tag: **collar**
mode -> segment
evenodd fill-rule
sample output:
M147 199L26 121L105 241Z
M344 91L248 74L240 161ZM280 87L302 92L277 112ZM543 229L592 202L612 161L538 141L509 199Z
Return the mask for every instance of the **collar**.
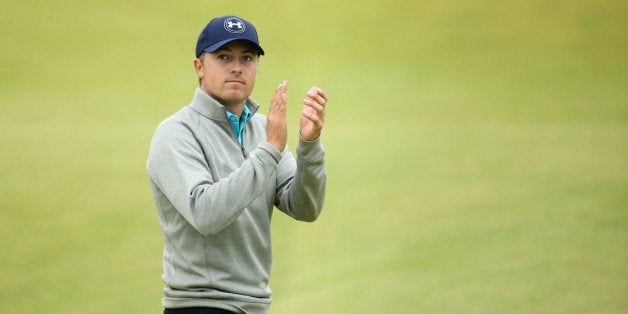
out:
M209 119L221 121L228 122L226 111L225 107L206 93L199 87L197 87L195 93L194 97L190 106L202 115ZM245 105L244 111L246 114L247 108L250 113L252 117L259 108L259 105L249 98L247 98Z
M233 126L234 120L237 124L238 123L243 125L246 124L252 115L250 110L248 106L244 106L242 115L238 119L238 116L234 114L229 111L226 111L227 117L230 122Z

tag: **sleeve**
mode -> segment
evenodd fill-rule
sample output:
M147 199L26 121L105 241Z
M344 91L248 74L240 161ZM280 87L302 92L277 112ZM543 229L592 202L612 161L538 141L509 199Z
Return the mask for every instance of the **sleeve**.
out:
M269 143L263 142L255 150L251 151L250 156L237 171L218 181L213 180L201 146L191 130L182 123L168 123L158 126L150 146L147 167L150 178L182 216L197 230L204 235L211 235L215 234L236 220L250 203L264 192L282 157L280 152Z
M285 150L277 171L277 180L276 207L296 220L311 222L316 220L322 210L325 198L326 186L326 172L324 160L325 152L319 137L313 141L306 141L300 138L297 148L297 159L295 160L291 153Z

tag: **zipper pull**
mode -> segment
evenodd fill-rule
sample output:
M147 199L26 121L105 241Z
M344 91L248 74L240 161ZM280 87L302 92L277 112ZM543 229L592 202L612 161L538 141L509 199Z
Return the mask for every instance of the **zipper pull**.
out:
M245 151L245 147L243 146L241 146L241 150L244 158L246 158L247 157Z

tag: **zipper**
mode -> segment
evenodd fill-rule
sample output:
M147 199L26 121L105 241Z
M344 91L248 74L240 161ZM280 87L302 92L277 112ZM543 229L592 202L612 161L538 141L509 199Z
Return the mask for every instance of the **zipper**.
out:
M237 144L240 146L242 154L245 159L247 158L246 151L245 147L240 143L237 132L234 129L233 131L233 127L230 125L231 132ZM244 132L244 128L242 131L242 133ZM243 136L243 134L241 134L242 138ZM231 122L228 123L231 124Z

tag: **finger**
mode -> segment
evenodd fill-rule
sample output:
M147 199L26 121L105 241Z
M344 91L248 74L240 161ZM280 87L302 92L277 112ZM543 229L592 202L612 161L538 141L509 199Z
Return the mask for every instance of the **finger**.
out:
M322 102L322 103L326 103L328 101L328 97L326 93L321 89L317 87L312 87L308 92L308 94L310 94L314 95L320 99L324 100Z
M280 89L281 89L283 93L287 93L288 83L287 79L286 81L285 79L280 85Z
M320 131L323 127L324 117L319 116L315 111L311 110L306 110L310 108L305 108L301 113L302 117L308 120L313 124L315 129Z
M287 107L287 94L285 88L284 91L281 95L281 100L279 106L279 114L283 117L285 118L286 117Z
M277 88L275 92L275 98L277 101L281 101L282 99L282 95L287 93L287 81L283 81Z
M287 81L283 81L276 89L271 101L270 107L269 114L277 114L277 115L281 114L282 107L285 107L287 96ZM283 110L285 113L285 108Z
M316 93L314 93L310 91L306 95L308 98L320 105L324 107L326 103L327 102L325 98Z
M311 108L317 112L324 112L325 106L317 102L311 98L307 98L303 100L304 105Z
M286 117L287 105L287 94L288 82L284 80L280 86L280 93L281 91L280 99L280 115L285 118Z
M280 83L276 89L271 100L271 108L275 106L280 98L281 91L280 90L282 85Z
M305 106L302 111L301 113L303 117L310 121L314 123L317 129L318 128L322 127L322 123L323 123L325 118L325 114L324 111L319 111L314 109L313 107Z

